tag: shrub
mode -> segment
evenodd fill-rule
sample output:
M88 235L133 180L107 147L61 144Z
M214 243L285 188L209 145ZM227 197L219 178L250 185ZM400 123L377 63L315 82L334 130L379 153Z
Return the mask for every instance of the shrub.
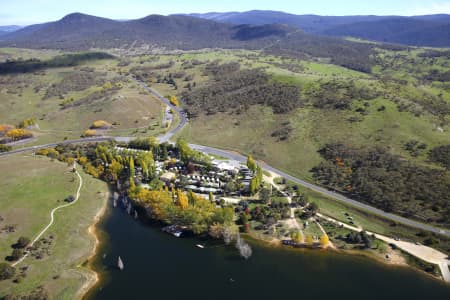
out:
M6 263L0 263L0 280L4 280L12 278L15 274L16 270L15 268Z
M28 118L30 119L26 119L20 122L18 126L20 128L25 128L36 125L36 120L33 118Z
M112 127L112 125L106 121L102 120L96 120L98 121L94 121L92 125L89 127L92 129L108 129Z
M3 152L8 152L12 150L12 147L7 145L0 144L0 153Z
M23 250L19 249L15 248L17 249L13 249L12 254L11 252L10 258L12 261L16 261L21 258L23 254Z
M7 132L15 128L15 126L7 124L0 124L0 136L6 134L6 132Z
M92 137L97 135L97 131L92 129L88 129L90 130L86 130L83 134L82 136L85 137Z
M26 247L30 242L30 239L26 237L20 236L16 244L14 245L18 248L22 248L22 249Z

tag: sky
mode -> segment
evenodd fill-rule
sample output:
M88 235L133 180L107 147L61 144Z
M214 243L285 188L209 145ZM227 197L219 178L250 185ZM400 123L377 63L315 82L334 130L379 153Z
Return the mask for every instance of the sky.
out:
M121 1L111 0L0 0L0 25L27 25L57 20L72 12L78 12L115 19L134 19L153 14L193 13L238 11L259 10L275 10L298 14L343 15L411 15L437 14L444 13L450 14L450 0L316 0L179 0L125 0Z

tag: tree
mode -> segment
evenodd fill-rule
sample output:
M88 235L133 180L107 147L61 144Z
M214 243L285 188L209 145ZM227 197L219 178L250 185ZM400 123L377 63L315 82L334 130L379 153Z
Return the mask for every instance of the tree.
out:
M310 204L308 208L309 212L310 210L313 216L314 215L318 212L318 208L319 209L317 204L314 202L310 203Z
M320 239L320 243L323 248L324 248L328 247L329 243L329 238L327 234L323 234Z
M130 190L132 191L136 189L136 185L135 184L134 179L135 178L131 177L129 179Z
M30 131L23 129L12 129L6 133L6 136L10 138L15 141L18 140L19 140L32 137L33 135Z
M66 160L67 164L69 167L72 166L73 166L75 159L72 157L68 157Z
M189 200L186 194L181 191L182 190L177 190L177 203L181 208L182 209L187 209L189 206Z
M176 96L171 95L170 97L169 95L169 100L171 104L177 107L179 106L179 104L178 100ZM172 83L174 83L173 79L172 78Z
M130 177L134 177L135 175L135 169L134 158L132 157L130 157L129 162L129 173Z
M16 244L15 243L16 248L24 248L30 243L30 239L26 237L21 236L18 240Z
M305 238L305 243L309 245L312 245L313 243L313 238L311 234L307 234Z
M112 127L113 126L109 123L103 120L96 120L98 121L94 121L90 127L92 129L108 129Z
M92 137L97 135L97 131L93 129L87 129L89 130L85 130L82 136L85 137Z
M247 160L247 167L253 172L255 172L257 167L256 163L252 156L250 155L248 155Z
M112 176L113 181L117 181L123 169L123 168L122 164L117 161L118 160L112 159L112 161L108 168Z
M19 249L15 248L17 249L13 249L13 250L10 257L11 257L11 260L16 261L21 258L23 254L23 250Z
M222 238L224 230L224 228L222 224L215 223L211 225L208 231L209 235L214 238L217 239L218 239Z
M227 193L232 193L237 191L238 189L238 187L236 183L232 181L230 181L225 184L225 188L224 188Z
M79 158L78 161L83 167L88 161L86 157L83 156Z
M9 263L0 263L0 280L12 279L11 278L15 276L16 269L8 264Z
M297 243L301 243L302 242L304 238L302 233L299 229L298 231L294 231L291 233L291 237L293 241Z
M263 203L267 204L270 200L270 190L266 188L265 188L261 189L261 190L259 194L259 198Z
M256 176L258 184L259 186L262 182L263 178L263 173L262 168L258 165L257 164L256 171Z
M210 192L209 195L209 201L212 202L214 201L214 196L212 192Z
M245 226L247 223L248 225L248 215L244 212L245 213L241 213L240 218L240 223Z
M257 178L255 177L253 177L250 182L249 191L251 195L254 195L256 193L258 186L257 182Z

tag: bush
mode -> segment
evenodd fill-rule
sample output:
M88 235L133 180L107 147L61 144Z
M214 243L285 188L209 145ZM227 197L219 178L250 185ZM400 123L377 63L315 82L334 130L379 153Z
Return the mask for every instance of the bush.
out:
M20 237L15 245L17 249L18 248L22 249L25 248L29 243L30 245L30 239L26 237L22 237L24 236Z
M98 121L94 121L92 125L89 127L92 129L108 129L112 127L113 126L109 123L103 120L96 120Z
M86 130L83 134L83 137L92 137L97 136L97 131L92 129L88 129L90 130Z
M0 153L3 152L8 152L12 150L12 147L8 145L6 145L0 144Z
M10 257L12 261L16 261L20 259L21 258L23 254L23 250L19 249L15 248L17 249L13 249L13 250Z
M16 269L8 264L6 263L0 263L0 280L3 280L10 279L15 275Z
M450 145L442 145L444 146L439 146L432 149L429 154L429 159L435 162L440 164L444 167L448 169L450 169Z
M30 131L23 129L19 129L15 128L17 129L12 129L7 132L6 135L6 136L10 138L14 141L32 137L33 135Z

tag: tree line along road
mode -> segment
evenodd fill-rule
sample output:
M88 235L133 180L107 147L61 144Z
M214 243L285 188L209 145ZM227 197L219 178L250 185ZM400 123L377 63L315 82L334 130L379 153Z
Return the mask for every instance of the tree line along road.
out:
M422 230L450 237L450 231L446 229L437 228L430 225L409 219L390 213L381 210L371 206L346 197L342 195L319 186L305 181L288 174L263 162L259 162L260 166L265 170L272 172L293 182L307 188L325 195L335 200L343 203L369 212L389 220ZM169 100L150 87L146 84L132 77L132 80L139 84L143 88L150 93L164 104L169 106L175 112L179 115L180 122L176 127L171 129L163 135L158 137L159 142L169 142L171 138L182 130L187 123L187 119L183 110L178 107L171 104ZM0 153L0 157L4 157L12 154L37 150L43 148L54 147L60 144L69 144L91 142L98 142L112 140L123 142L128 142L136 137L108 137L98 137L66 141L19 149L4 153ZM221 156L233 160L246 163L247 157L239 153L207 146L194 144L190 144L190 147L198 151L209 154Z

